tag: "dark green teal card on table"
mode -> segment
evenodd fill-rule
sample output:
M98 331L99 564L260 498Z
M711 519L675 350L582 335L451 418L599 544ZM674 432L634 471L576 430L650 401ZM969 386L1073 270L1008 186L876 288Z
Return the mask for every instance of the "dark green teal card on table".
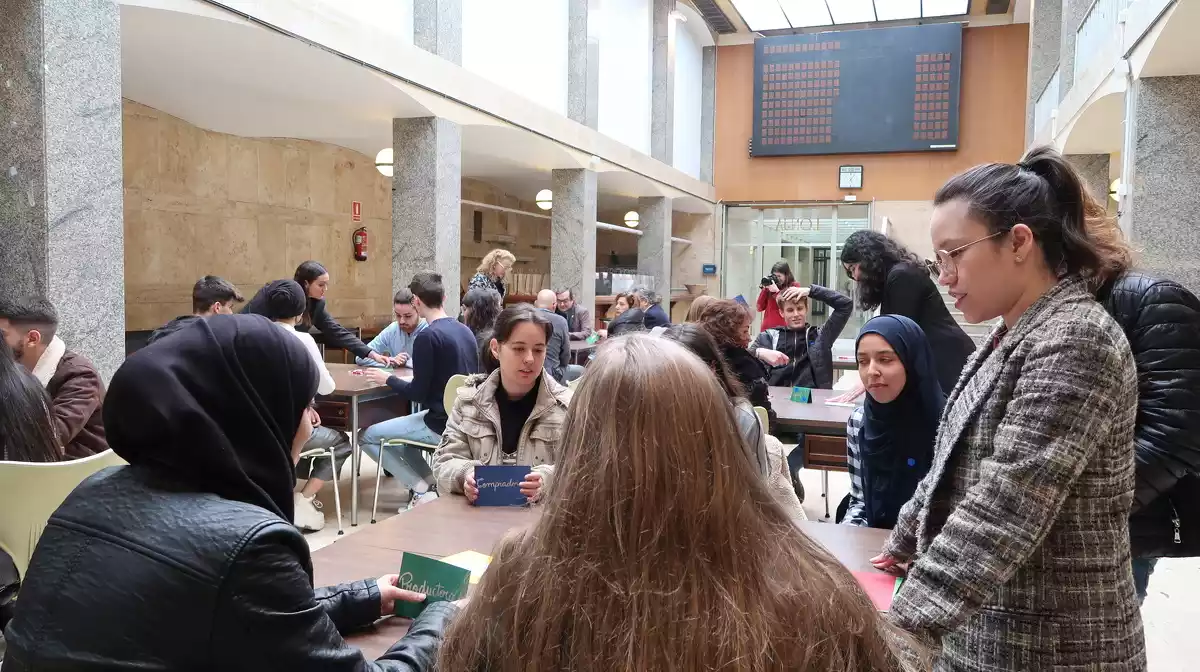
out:
M790 398L791 402L806 403L812 403L812 393L810 388L804 387L793 387Z
M395 615L413 619L427 606L435 602L459 600L466 596L470 578L470 570L459 567L430 558L406 552L403 556L399 576L398 587L427 595L423 603L397 601L395 607Z

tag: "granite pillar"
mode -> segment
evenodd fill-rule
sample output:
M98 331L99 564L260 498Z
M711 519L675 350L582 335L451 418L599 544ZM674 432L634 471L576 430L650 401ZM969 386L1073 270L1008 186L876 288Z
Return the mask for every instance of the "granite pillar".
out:
M1200 75L1138 79L1134 83L1136 99L1133 123L1127 123L1127 132L1133 133L1132 193L1124 207L1128 209L1128 231L1134 244L1141 252L1139 266L1153 274L1179 282L1194 292L1200 293L1200 230L1194 222L1196 188L1200 183Z
M1034 105L1050 81L1059 64L1060 57L1063 0L1036 0L1033 5L1030 26L1029 51L1029 93L1027 103L1026 145L1031 142L1034 134Z
M670 15L675 8L676 0L651 0L651 30L652 34L651 55L651 157L667 164L672 164L674 133L674 82L676 22Z
M568 11L568 87L567 116L572 120L594 129L598 127L599 70L599 41L597 32L589 18L590 5L596 0L567 0L569 4Z
M1067 95L1074 83L1075 52L1076 36L1080 26L1094 4L1096 0L1061 0L1061 28L1059 53L1060 71L1060 80L1059 89L1060 101Z
M1106 207L1110 182L1109 173L1110 156L1106 154L1089 154L1085 155L1066 155L1065 157L1068 161L1079 173L1083 179L1086 187L1094 199L1102 206Z
M413 17L414 45L461 66L462 56L462 0L413 0Z
M446 293L445 311L452 316L458 315L461 283L460 265L461 215L461 127L449 121L433 117L393 119L394 169L392 203L392 278L393 290L407 287L414 274L421 271L435 271L442 275Z
M594 316L595 311L596 235L597 201L597 180L595 171L583 169L561 169L552 171L553 208L551 215L551 253L550 272L552 288L557 292L567 289L571 290L577 304L585 308Z
M59 312L59 334L70 349L90 358L107 381L124 360L124 268L120 29L119 6L111 0L4 0L0 14L0 286L5 296L46 295Z
M672 251L671 247L672 227L672 216L671 199L666 197L642 197L638 199L639 228L642 232L638 242L638 273L655 277L651 288L663 298L665 310L669 305L669 299L671 292L671 269Z
M701 120L701 147L699 180L709 184L714 184L715 115L716 62L717 50L715 46L703 47L702 59Z

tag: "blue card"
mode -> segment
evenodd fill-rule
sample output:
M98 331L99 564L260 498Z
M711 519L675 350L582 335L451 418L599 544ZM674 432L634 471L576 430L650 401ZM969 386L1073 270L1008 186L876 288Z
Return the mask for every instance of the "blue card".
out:
M527 474L532 473L532 468L528 466L475 466L474 475L479 492L479 496L476 502L477 506L524 506L529 502L520 492L519 485L524 479Z

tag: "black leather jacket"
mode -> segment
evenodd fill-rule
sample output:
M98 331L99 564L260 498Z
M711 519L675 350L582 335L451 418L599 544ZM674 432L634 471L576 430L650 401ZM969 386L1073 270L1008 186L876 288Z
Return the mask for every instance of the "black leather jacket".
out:
M1130 527L1134 557L1179 557L1200 555L1200 376L1200 299L1178 284L1129 271L1102 287L1096 296L1124 330L1134 355L1139 379L1139 404L1135 430L1136 488Z
M53 515L35 551L18 602L15 618L7 629L8 649L2 672L45 670L291 670L415 672L432 669L443 630L457 608L448 603L431 604L413 624L409 634L377 661L366 661L359 650L346 644L338 633L371 625L380 615L380 595L374 579L313 590L310 555L305 540L292 525L260 507L185 490L136 467L117 467L102 471L82 483Z

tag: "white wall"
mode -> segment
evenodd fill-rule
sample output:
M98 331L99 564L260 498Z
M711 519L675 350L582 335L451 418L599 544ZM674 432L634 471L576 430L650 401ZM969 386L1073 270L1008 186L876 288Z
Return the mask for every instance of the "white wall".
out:
M674 79L674 113L673 166L690 176L698 178L700 171L701 113L701 100L703 55L701 43L691 30L692 22L683 23L673 20L676 33L676 45Z
M323 20L331 20L340 23L343 16L389 32L400 38L404 43L413 44L413 0L309 0L318 11Z
M599 74L598 130L603 133L645 154L650 154L651 42L651 21L649 0L604 0L594 18L598 18L600 63Z
M565 116L567 99L568 23L568 3L563 0L462 0L463 26L462 66L551 110Z

